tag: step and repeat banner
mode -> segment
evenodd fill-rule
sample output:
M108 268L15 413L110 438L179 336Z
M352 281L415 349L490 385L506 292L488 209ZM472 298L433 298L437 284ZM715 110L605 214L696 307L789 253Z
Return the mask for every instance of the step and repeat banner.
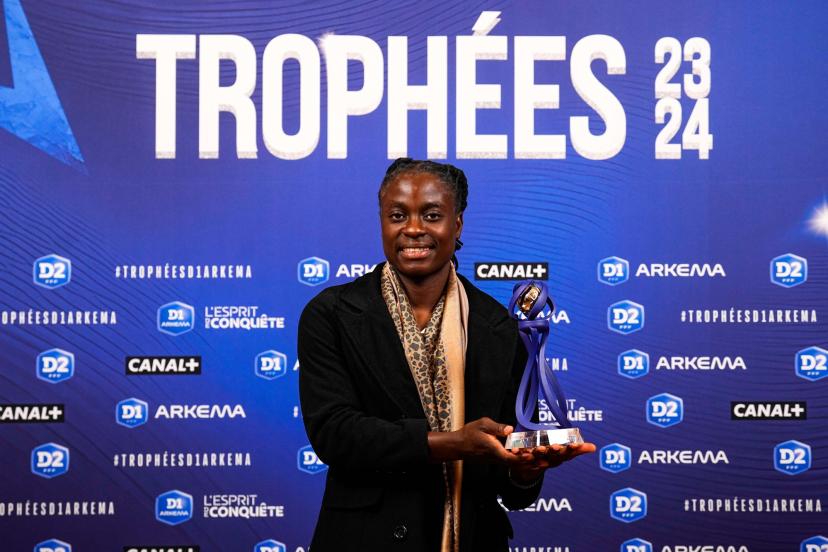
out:
M511 552L825 552L828 547L828 186L824 171L827 7L821 2L406 2L3 0L0 28L0 529L3 551L307 552L328 468L307 443L298 400L297 321L305 304L327 286L343 284L373 269L382 259L376 192L389 160L402 156L445 160L465 170L470 185L459 271L504 304L516 280L545 280L557 306L548 347L549 363L568 392L571 419L600 451L548 472L538 501L509 517L516 530Z

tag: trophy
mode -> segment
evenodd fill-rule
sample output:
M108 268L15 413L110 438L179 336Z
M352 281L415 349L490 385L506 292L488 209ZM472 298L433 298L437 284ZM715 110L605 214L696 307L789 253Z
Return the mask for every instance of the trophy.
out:
M515 285L509 305L510 315L517 320L520 335L528 353L528 358L520 384L516 402L517 424L514 431L507 437L505 448L532 449L541 446L579 444L584 442L578 428L572 427L567 415L567 402L556 377L547 364L545 351L550 329L550 320L555 308L545 283L536 281L526 281ZM535 422L534 417L539 400L544 400L553 421L544 423Z

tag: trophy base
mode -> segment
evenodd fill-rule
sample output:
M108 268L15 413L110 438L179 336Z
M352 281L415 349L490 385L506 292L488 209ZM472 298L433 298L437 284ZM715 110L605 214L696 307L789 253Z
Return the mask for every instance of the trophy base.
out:
M567 428L563 429L540 430L520 432L514 432L507 436L505 447L507 449L517 448L520 449L529 449L541 446L579 444L585 443L578 428Z

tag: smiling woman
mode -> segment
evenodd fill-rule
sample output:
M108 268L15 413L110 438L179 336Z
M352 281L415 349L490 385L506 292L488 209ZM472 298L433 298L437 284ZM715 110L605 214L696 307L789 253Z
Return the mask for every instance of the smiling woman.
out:
M454 254L460 243L468 186L464 173L451 165L402 158L390 165L379 189L380 217L385 263L349 284L327 288L304 309L299 326L300 395L306 432L316 453L329 467L325 493L311 547L316 552L408 550L420 552L506 552L512 528L499 502L508 509L525 508L537 498L545 469L595 448L590 444L552 449L541 447L530 451L506 450L500 441L513 431L516 392L526 358L515 324L504 307L456 272Z

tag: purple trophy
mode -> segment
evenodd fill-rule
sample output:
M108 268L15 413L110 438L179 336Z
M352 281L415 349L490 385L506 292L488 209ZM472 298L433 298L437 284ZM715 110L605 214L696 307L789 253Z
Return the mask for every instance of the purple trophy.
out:
M517 320L520 335L529 355L520 384L516 404L517 425L514 432L508 436L505 445L507 449L516 448L522 449L553 445L578 444L584 442L578 428L573 428L568 418L567 401L556 377L547 364L545 351L550 329L550 320L555 308L545 283L536 281L526 281L515 285L509 305L510 315ZM542 423L533 420L540 400L547 406L552 422Z

